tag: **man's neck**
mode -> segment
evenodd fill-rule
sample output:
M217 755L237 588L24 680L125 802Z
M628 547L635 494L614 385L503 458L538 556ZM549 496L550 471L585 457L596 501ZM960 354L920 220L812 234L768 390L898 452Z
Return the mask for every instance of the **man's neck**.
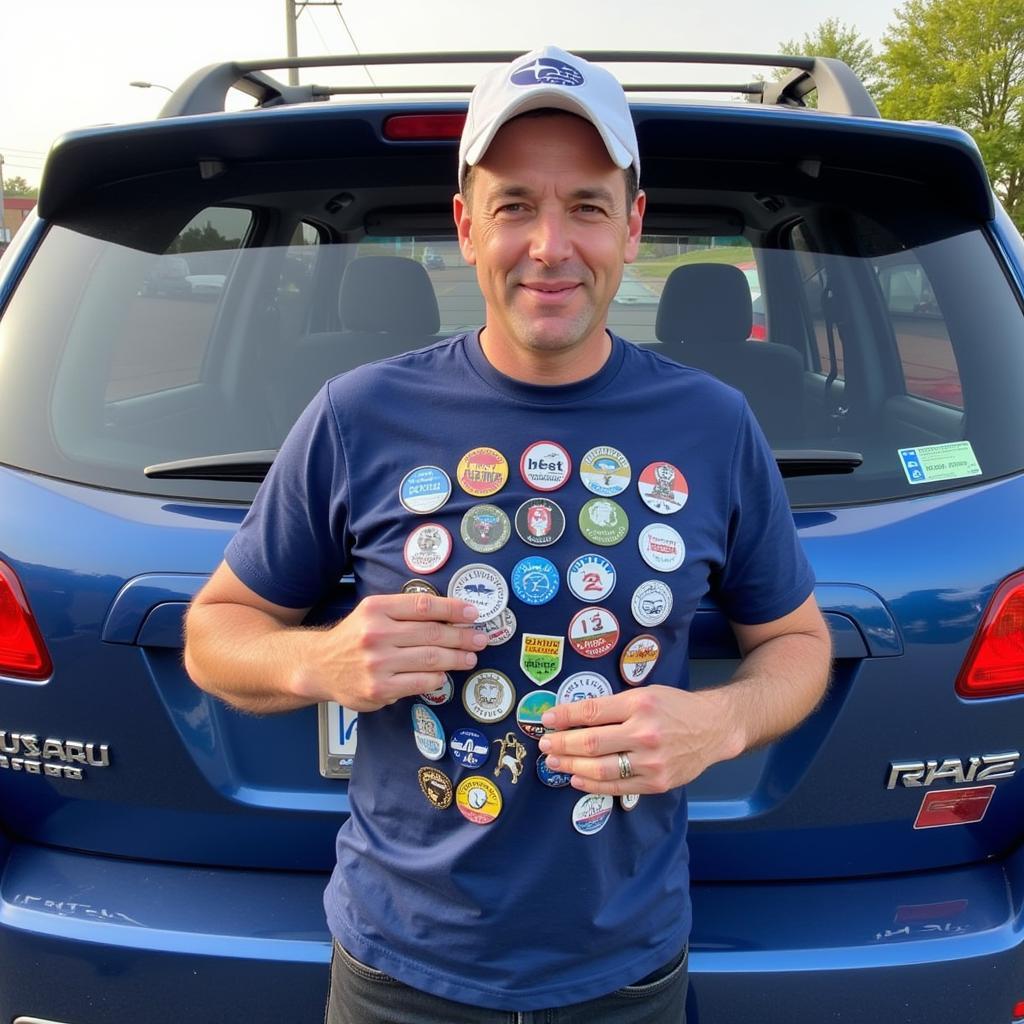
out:
M480 344L484 355L493 368L508 377L523 383L550 386L568 385L591 377L600 371L610 357L612 346L610 334L602 328L600 333L570 349L556 352L531 352L513 348L495 341L494 333L484 326L480 334Z

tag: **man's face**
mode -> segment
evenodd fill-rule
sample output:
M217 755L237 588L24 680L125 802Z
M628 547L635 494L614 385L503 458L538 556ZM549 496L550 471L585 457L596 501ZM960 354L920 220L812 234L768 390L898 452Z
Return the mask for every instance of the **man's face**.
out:
M532 354L563 352L587 344L604 344L604 328L608 307L620 283L623 264L636 259L644 202L643 194L628 208L624 172L613 164L595 128L581 117L555 115L513 120L499 131L482 161L474 170L469 204L460 196L455 197L455 215L463 258L476 267L478 282L487 305L487 342Z

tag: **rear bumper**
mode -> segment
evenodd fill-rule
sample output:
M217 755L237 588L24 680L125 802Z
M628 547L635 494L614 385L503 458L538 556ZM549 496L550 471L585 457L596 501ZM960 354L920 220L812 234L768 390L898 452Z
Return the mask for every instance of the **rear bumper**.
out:
M323 1017L331 949L320 902L324 876L138 863L17 845L11 848L0 881L0 1022L24 1016L76 1024L165 1024L198 1018L232 1024L319 1024ZM865 880L741 885L719 883L695 887L688 1024L723 1024L755 1019L764 1024L790 1024L969 1021L973 1024L1009 1024L1012 1008L1024 995L1024 850L1007 860L959 869Z

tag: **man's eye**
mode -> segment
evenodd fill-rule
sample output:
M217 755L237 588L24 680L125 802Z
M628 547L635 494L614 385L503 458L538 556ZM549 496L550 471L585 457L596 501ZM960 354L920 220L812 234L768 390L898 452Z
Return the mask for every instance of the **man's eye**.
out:
M522 212L524 208L523 203L509 203L498 208L497 212L500 214L516 214Z

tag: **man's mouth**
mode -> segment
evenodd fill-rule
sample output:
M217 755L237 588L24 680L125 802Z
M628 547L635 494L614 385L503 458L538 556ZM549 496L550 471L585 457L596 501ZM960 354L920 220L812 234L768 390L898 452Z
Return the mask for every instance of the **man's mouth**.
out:
M521 282L521 287L531 294L543 298L549 298L553 299L568 296L580 286L578 282Z

